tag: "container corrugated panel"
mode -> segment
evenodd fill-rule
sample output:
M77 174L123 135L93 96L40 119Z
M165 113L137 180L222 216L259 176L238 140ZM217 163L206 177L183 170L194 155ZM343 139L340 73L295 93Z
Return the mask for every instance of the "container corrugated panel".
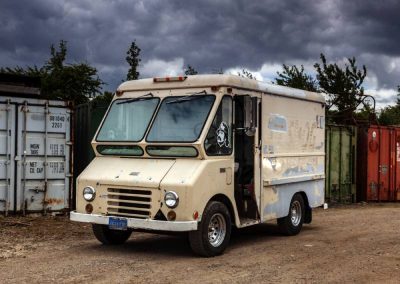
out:
M15 161L11 158L15 156L15 139L16 137L15 132L16 128L15 113L16 106L11 104L10 100L1 100L0 103L0 212L8 212L8 210L13 210L14 198L13 190L15 186L13 177L15 172Z
M394 162L395 166L394 171L394 180L393 185L394 183L393 192L393 200L396 201L400 201L400 128L396 126L395 131L395 139Z
M49 211L61 211L69 208L72 175L71 164L72 149L71 132L71 111L64 101L51 101L29 98L20 98L0 96L0 199L4 200L0 204L0 212L24 212L22 213Z
M357 128L353 126L333 125L326 125L326 166L325 193L326 201L330 203L347 203L354 202L356 198L355 170L356 162Z
M362 168L360 167L359 172L358 189L360 201L394 201L399 200L399 196L400 178L399 174L400 162L400 128L394 127L371 126L360 129L359 145Z

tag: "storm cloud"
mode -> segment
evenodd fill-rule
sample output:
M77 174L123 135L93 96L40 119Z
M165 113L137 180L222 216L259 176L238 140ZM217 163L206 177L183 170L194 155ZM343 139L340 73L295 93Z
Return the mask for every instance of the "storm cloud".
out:
M21 1L3 0L0 4L0 65L4 67L40 65L49 58L49 46L62 39L68 41L68 61L73 62L85 61L97 68L101 77L107 84L104 89L113 90L125 78L128 68L125 57L131 42L135 39L141 50L141 77L181 74L185 65L189 64L202 73L210 73L220 69L234 73L244 67L266 81L272 80L282 64L303 64L308 72L313 73L312 65L319 60L319 53L324 53L329 61L345 62L346 58L355 56L359 65L366 64L369 74L364 86L372 95L375 89L382 104L394 102L395 88L400 82L400 49L397 44L400 37L400 1L390 0L374 1L370 0L338 1L329 0L315 1L300 0L294 1L266 0L258 1L230 0L176 1L149 0L143 1L118 0L112 1L57 1L51 0Z

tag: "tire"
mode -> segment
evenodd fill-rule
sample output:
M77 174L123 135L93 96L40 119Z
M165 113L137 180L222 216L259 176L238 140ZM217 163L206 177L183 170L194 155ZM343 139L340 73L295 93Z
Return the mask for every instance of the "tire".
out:
M132 231L131 230L123 231L117 230L113 230L109 229L107 225L92 224L92 226L93 232L98 241L105 245L119 245L124 243L128 240L131 235Z
M202 219L200 223L197 231L189 232L189 241L192 251L200 256L209 257L216 256L222 254L228 245L230 240L231 232L231 217L228 209L223 203L215 201L211 201L206 207L203 213Z
M289 209L288 216L281 218L277 220L280 232L285 235L290 236L297 235L301 230L304 222L305 216L305 209L304 200L301 194L296 193L293 197L291 201Z

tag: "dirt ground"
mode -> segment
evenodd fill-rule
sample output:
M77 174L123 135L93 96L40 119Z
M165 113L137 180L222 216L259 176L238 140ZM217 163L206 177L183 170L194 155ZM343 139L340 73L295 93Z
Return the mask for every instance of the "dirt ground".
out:
M279 236L275 224L265 224L235 231L232 237L230 245L224 255L212 258L202 258L194 256L190 249L185 235L161 235L135 232L128 242L121 246L108 247L100 245L92 234L90 225L69 222L67 217L14 217L0 218L0 283L51 283L55 282L72 283L82 282L111 283L264 283L272 282L287 283L400 283L400 204L359 204L355 205L315 210L313 223L304 226L300 235L292 237Z

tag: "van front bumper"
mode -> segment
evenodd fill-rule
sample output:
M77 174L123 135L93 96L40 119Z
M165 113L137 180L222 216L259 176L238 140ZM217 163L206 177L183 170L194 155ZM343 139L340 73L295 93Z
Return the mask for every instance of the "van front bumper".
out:
M116 216L107 216L96 214L88 214L78 213L75 211L70 211L70 220L73 221L108 225L110 217L121 219L126 219L128 228L136 229L140 229L160 231L173 231L178 232L193 231L197 230L198 226L198 221L165 221L146 219L142 219L128 218Z

